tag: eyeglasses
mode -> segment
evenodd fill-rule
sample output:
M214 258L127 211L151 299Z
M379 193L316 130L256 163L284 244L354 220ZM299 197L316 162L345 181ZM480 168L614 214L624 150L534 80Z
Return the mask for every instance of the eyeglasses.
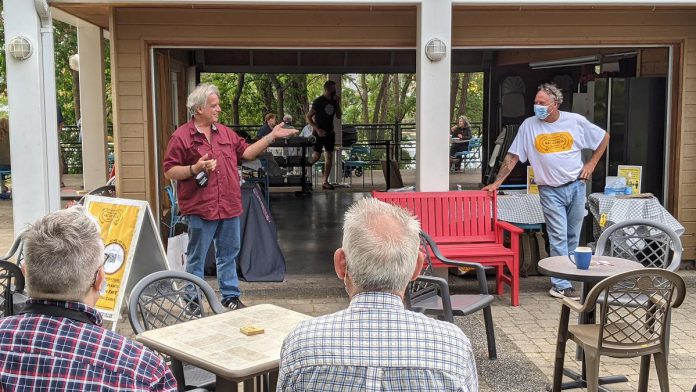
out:
M103 263L99 266L95 272L93 282L93 286L94 284L95 286L99 271L99 270L103 268L110 257L110 255L105 253Z

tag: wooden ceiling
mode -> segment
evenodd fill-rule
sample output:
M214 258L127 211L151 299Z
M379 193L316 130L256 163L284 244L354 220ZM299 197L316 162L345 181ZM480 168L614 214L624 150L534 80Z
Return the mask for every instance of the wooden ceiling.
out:
M178 5L163 5L155 7L151 4L143 5L136 2L130 3L119 3L118 5L100 4L74 3L62 3L59 0L51 2L51 6L59 9L67 13L108 30L109 26L109 19L112 8L139 8L200 9L218 9L233 10L237 9L252 10L300 10L307 9L308 6L292 5L224 5L200 4L194 4L186 6ZM410 10L416 12L416 6L383 6L361 5L345 5L341 6L319 5L312 5L311 9L315 11L325 10L338 12L343 11L368 10L372 11L387 10Z

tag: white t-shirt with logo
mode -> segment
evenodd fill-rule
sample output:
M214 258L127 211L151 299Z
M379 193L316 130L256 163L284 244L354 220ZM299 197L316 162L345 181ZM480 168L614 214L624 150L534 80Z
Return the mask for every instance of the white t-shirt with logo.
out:
M534 170L535 181L538 185L559 186L578 179L583 166L581 155L581 149L589 149L596 150L607 132L587 120L584 116L575 113L560 111L560 117L554 122L550 123L534 117L527 118L520 127L517 134L508 151L509 153L517 155L521 162L529 161Z

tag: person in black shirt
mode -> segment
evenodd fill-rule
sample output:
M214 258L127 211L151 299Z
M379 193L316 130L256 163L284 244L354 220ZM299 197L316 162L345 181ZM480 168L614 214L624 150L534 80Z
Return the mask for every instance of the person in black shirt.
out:
M324 93L313 101L312 106L306 116L307 121L313 128L316 139L311 160L312 164L318 161L321 156L322 150L326 150L324 174L324 182L322 186L325 189L334 189L333 185L329 184L328 177L332 168L333 158L332 154L335 146L335 133L333 128L334 116L340 119L342 114L340 104L340 98L336 94L336 83L333 81L327 81L324 85Z
M452 140L449 153L451 162L453 163L455 172L459 170L462 162L462 157L456 158L455 153L468 150L468 142L472 137L472 131L468 119L464 116L459 116L457 125L451 128L450 136Z

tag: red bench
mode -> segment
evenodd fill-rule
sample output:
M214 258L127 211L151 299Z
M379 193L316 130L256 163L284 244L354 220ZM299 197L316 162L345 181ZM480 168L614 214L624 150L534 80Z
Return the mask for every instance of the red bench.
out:
M421 221L421 228L431 236L444 256L454 260L471 261L496 268L496 287L498 296L503 294L503 282L511 287L511 305L519 306L519 236L523 230L509 223L497 220L496 196L484 191L452 191L449 192L373 192L373 197L386 202L400 206L412 212ZM508 232L510 236L509 247L504 246L504 232ZM434 260L433 267L448 267ZM507 273L503 268L507 266Z

